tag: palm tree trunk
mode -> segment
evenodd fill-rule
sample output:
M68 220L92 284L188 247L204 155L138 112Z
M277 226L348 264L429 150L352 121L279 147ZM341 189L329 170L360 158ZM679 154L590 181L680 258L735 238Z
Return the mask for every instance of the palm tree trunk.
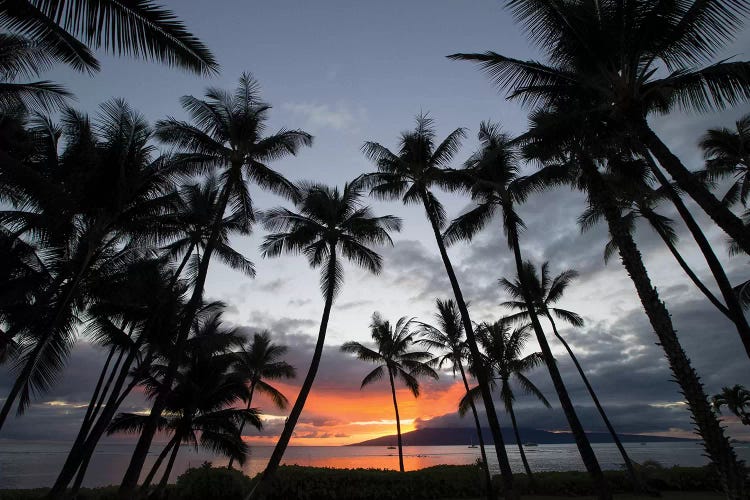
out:
M613 203L607 186L592 162L584 160L580 163L588 182L588 193L592 201L602 209L608 224L610 232L617 245L621 259L634 284L643 307L665 353L672 372L686 400L698 433L702 437L707 455L717 469L723 489L728 499L737 500L746 499L744 467L737 457L709 403L699 378L682 348L672 324L669 313L651 282L640 253L627 228L623 225L619 211Z
M529 288L526 282L518 237L517 229L515 225L508 227L508 235L509 243L513 251L518 276L524 301L525 301L529 317L562 408L564 412L583 462L594 483L599 500L611 500L612 495L587 436L581 424L567 390L538 318L533 300L529 293Z
M334 298L334 287L330 285L326 291L325 302L319 333L310 367L291 411L287 419L283 430L260 480L249 494L247 498L260 499L264 498L266 493L269 489L274 476L280 464L297 422L301 414L317 373L323 351L329 318ZM336 247L331 244L327 273L332 276L336 273Z
M529 478L533 483L534 479L533 474L524 451L522 442L518 428L514 410L513 411L513 406L511 401L507 405L507 409L510 416L515 437L523 465L526 473L529 477ZM505 381L503 382L507 384L509 382Z
M494 491L492 487L492 480L487 459L484 440L482 433L481 425L476 407L472 398L469 396L469 401L477 432L478 441L483 465L482 467L484 472L487 492L487 496L488 500L495 500ZM457 361L456 363L459 369L467 396L469 395L470 389L466 375L460 357L456 357Z
M710 243L690 212L653 160L650 155L645 155L652 171L667 192L704 256L723 297L731 319L735 324L737 330L747 354L750 358L750 328L741 305L723 268Z
M563 345L568 353L574 364L589 393L591 398L595 405L622 457L631 480L636 490L641 490L642 486L636 474L632 463L624 447L599 400L596 394L572 349L566 341L557 330L556 325L548 310L546 315L552 327L554 334Z
M250 410L254 391L256 384L255 379L251 384L246 410ZM246 422L243 420L240 425L238 432L241 440L242 432ZM231 469L233 465L234 457L230 457L230 460L227 466L227 468Z
M476 376L482 397L500 468L504 491L506 498L517 498L513 488L513 476L493 400L486 368L477 361ZM473 360L482 360L466 303L445 246L442 235L432 208L426 193L422 193L422 201L434 234L438 248L446 270L462 320L467 339L467 343Z
M649 126L644 118L636 127L636 131L640 140L656 158L681 188L693 198L718 226L731 236L746 253L750 254L750 232L736 215L710 192L708 188L699 181L682 163L678 157L674 155Z
M141 487L141 491L146 492L150 486L163 461L167 455L172 449L176 444L178 438L175 434L170 440L164 448L158 457L148 474L143 483Z
M169 478L177 455L180 448L181 442L179 438L172 448L172 452L170 458L160 482L156 490L162 491L168 483Z
M395 387L393 376L389 368L388 370L393 402L394 406L396 420L397 434L397 440L399 456L399 464L400 472L404 472L403 452L402 447L402 439L399 412L397 402Z
M86 467L101 437L105 432L110 422L117 410L123 398L120 392L128 376L130 367L140 348L144 337L142 334L131 348L125 361L122 365L117 379L106 404L102 412L83 443L77 447L72 447L54 484L48 493L47 498L54 499L61 498L71 480L79 469L80 483L86 471Z
M227 182L222 189L217 207L216 219L213 224L212 231L200 262L198 273L191 297L185 308L173 351L175 355L171 357L162 384L164 390L159 391L156 397L150 413L139 438L118 492L118 498L122 500L128 500L132 499L142 469L150 448L151 443L156 432L161 414L166 405L168 395L181 360L182 348L189 336L195 316L202 302L204 287L212 254L217 243L221 230L221 223L231 192L231 185Z

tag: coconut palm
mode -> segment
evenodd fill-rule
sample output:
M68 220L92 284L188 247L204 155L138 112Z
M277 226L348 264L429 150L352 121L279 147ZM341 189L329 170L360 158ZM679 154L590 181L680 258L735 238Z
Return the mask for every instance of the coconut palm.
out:
M723 201L727 203L733 203L739 200L743 206L747 207L747 198L750 191L750 177L747 173L750 169L750 114L746 114L736 122L734 130L725 127L713 129L709 129L701 139L699 144L704 153L708 173L716 177L733 176L735 181L725 195Z
M230 216L236 219L235 227L248 234L256 217L248 186L252 182L263 188L289 198L298 198L298 192L294 185L265 163L291 155L295 155L301 147L311 145L311 135L299 130L282 130L264 137L270 106L260 100L258 81L248 74L242 74L237 89L232 93L214 88L207 89L205 101L188 95L181 97L181 103L192 119L192 123L170 118L156 122L156 138L178 150L172 161L186 169L192 169L196 172L211 172L216 174L221 185L211 231L196 269L192 295L188 301L178 333L176 348L178 353L187 338L195 315L201 303L210 261L222 237L226 210L230 208ZM150 420L145 424L122 482L119 495L123 500L132 495L156 430L165 401L161 393L155 399ZM169 372L164 377L168 381L175 376L179 359L171 359Z
M470 240L484 228L498 211L508 246L513 253L517 274L523 279L522 269L523 265L519 236L525 226L515 207L526 200L531 193L543 186L562 182L566 177L553 167L542 169L528 177L521 176L518 153L511 145L509 137L501 131L498 125L482 122L478 136L481 146L467 161L461 174L464 183L469 190L476 207L455 219L446 230L444 235L446 243L450 244L462 240ZM602 499L611 497L599 464L576 412L535 311L530 305L530 320L557 394L585 466L595 483ZM524 302L533 303L529 284L524 282L522 288Z
M618 436L577 358L568 343L558 330L554 317L575 327L582 327L584 323L583 318L575 312L555 306L571 283L579 274L574 270L566 270L554 277L550 277L549 262L542 263L540 274L531 261L526 261L522 269L526 276L525 282L529 284L537 314L544 317L549 321L555 335L565 348L574 364L623 459L627 470L634 485L639 485L632 462ZM503 277L499 282L504 291L512 298L500 304L518 312L506 318L510 321L528 322L527 304L523 299L520 280L516 279L512 281Z
M342 190L319 184L302 184L302 195L297 204L297 212L282 207L264 213L264 225L271 233L265 239L261 247L263 257L276 257L283 254L304 254L312 268L321 268L320 288L325 301L317 340L310 366L282 432L260 480L252 492L253 498L263 498L280 463L310 391L318 369L323 350L332 305L343 284L344 278L341 257L374 274L379 273L382 267L381 257L368 246L373 245L393 244L388 232L400 230L401 220L391 215L375 217L370 208L361 204L362 188L356 183L345 184Z
M507 5L533 42L544 51L548 62L523 61L492 52L451 55L453 59L473 61L485 70L495 84L508 91L508 96L532 107L556 106L564 102L581 112L602 115L603 123L615 127L647 149L685 192L746 252L750 252L750 231L733 212L710 192L709 188L686 167L653 130L648 123L649 116L666 114L676 109L699 112L736 106L750 97L750 63L727 60L713 62L716 55L737 37L747 13L746 3L693 0L682 2L647 2L636 0L598 2L555 0L547 2L532 0L508 0Z
M712 404L717 413L720 413L721 408L726 405L729 411L739 418L742 424L746 425L750 425L750 392L742 385L737 384L731 387L723 387L721 392L712 398Z
M232 370L249 382L249 392L246 409L250 409L255 391L270 398L274 405L281 410L286 409L288 402L287 398L277 389L266 381L270 380L291 379L296 377L296 371L294 367L280 359L288 350L287 346L273 343L269 331L264 331L254 334L252 341L242 346L240 351L236 355L236 362ZM228 468L232 467L234 457L229 460ZM241 435L245 423L238 429Z
M147 394L152 398L156 392L165 391L169 393L166 410L162 415L159 428L171 436L144 482L143 489L147 489L168 453L169 458L159 485L161 490L166 484L182 443L209 449L214 452L236 459L242 464L246 458L247 448L241 438L239 429L242 424L249 423L259 429L263 427L256 409L237 409L232 406L249 398L249 391L243 375L233 370L237 359L229 349L242 340L236 328L227 328L223 326L220 312L195 325L193 335L186 344L186 348L181 358L182 362L173 387L164 386L161 375L167 371L166 365L157 364L152 367L152 375L146 380ZM108 433L123 432L140 432L148 417L138 414L124 413L117 416L109 426Z
M544 163L553 163L569 171L571 182L587 194L589 205L602 212L611 236L617 247L620 258L635 287L643 308L666 356L675 381L679 384L699 434L702 438L707 455L717 468L724 490L729 498L743 498L745 489L743 468L710 406L706 393L678 339L669 312L651 281L628 225L623 222L621 207L617 203L618 197L605 175L608 169L623 172L627 168L617 168L617 162L632 162L632 156L611 148L613 132L593 115L578 112L574 107L561 106L535 113L532 117L532 128L525 136L525 154Z
M467 340L467 346L473 359L479 359L480 354L468 308L446 249L441 232L446 220L444 208L432 191L436 187L453 189L459 186L448 166L460 147L460 141L466 135L462 127L455 130L437 145L433 121L425 113L417 116L415 129L401 134L397 154L377 142L367 142L361 147L366 157L376 164L377 171L363 175L362 183L371 188L370 195L380 199L394 200L399 198L405 204L422 204L431 227L460 313ZM505 491L513 497L513 478L491 393L489 376L479 366L476 375L497 455Z
M46 45L53 56L77 70L91 72L99 70L99 63L90 50L100 48L117 55L128 55L154 60L201 74L215 74L218 70L218 65L210 51L193 35L187 31L183 23L170 11L162 8L150 0L138 0L129 2L82 0L67 2L45 2L38 0L4 0L0 5L0 26L3 30L25 36L33 42Z
M511 385L511 378L519 385L524 393L534 396L548 408L552 407L547 399L531 380L526 377L525 373L534 369L540 365L544 364L544 358L542 352L536 352L523 356L522 353L531 337L528 327L524 327L512 329L509 321L503 319L492 323L484 322L477 327L477 334L484 351L485 356L482 361L492 367L494 380L500 381L500 394L506 410L510 416L518 448L526 474L533 480L533 475L524 451L513 406L515 395ZM468 411L470 402L478 395L476 389L466 394L459 403L459 412L462 416Z
M419 397L420 389L418 378L425 376L437 380L438 376L428 362L432 357L428 351L418 351L410 350L415 342L415 333L411 329L414 320L405 316L400 318L393 326L388 320L383 320L379 313L374 313L370 324L371 336L376 346L377 351L353 341L344 343L341 347L342 352L352 353L361 360L379 365L363 378L360 389L382 379L387 373L392 395L396 421L400 471L404 473L401 427L396 392L395 381L400 379L415 397Z
M420 323L420 337L416 342L426 345L428 349L435 349L443 354L437 358L437 365L441 370L445 364L449 362L455 378L456 370L460 374L463 385L467 394L470 389L464 366L464 361L469 355L464 337L463 326L460 314L454 300L446 300L436 299L437 312L434 316L437 327L424 323ZM494 499L494 492L491 486L491 476L488 465L481 425L474 400L470 398L469 405L474 419L481 456L489 500Z
M173 184L176 169L165 164L161 158L154 159L150 128L143 117L121 100L114 100L101 105L101 113L93 123L88 117L69 109L64 112L62 130L42 117L36 119L32 131L38 138L36 153L19 165L9 162L2 165L0 181L4 183L12 209L0 212L0 221L17 236L32 238L44 249L45 265L53 272L53 278L29 310L25 320L13 334L22 336L26 342L17 367L18 375L0 413L0 427L17 401L21 414L30 402L32 392L46 392L62 369L76 337L75 331L88 302L87 288L98 279L105 279L106 274L148 234L152 218L170 209L176 198ZM59 152L57 146L60 135L67 141Z

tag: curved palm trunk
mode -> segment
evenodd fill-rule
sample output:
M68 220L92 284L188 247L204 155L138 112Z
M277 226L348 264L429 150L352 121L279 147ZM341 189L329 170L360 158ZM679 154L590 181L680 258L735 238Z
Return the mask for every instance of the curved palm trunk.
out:
M329 319L334 297L334 290L332 286L326 291L324 308L318 337L309 369L293 407L287 419L283 430L260 480L249 494L247 498L259 499L263 498L269 489L274 476L279 466L311 389L321 360ZM336 251L335 246L331 246L327 272L331 275L335 274L336 260Z
M529 290L523 270L523 264L518 237L517 229L514 225L508 228L508 239L513 251L518 276L524 301L525 301L530 320L560 402L562 408L564 412L583 462L594 483L599 500L611 500L612 495L587 436L581 424L567 390L536 313L533 300L528 291Z
M636 127L636 131L640 140L656 158L683 190L688 193L711 218L715 223L734 239L737 243L746 253L750 254L750 232L736 215L710 192L682 163L678 157L674 155L649 126L644 118Z
M730 320L734 322L748 357L750 357L750 328L741 305L723 268L710 243L686 206L671 186L662 172L649 155L645 155L653 173L665 189L703 254L724 299Z
M396 395L395 386L392 373L389 368L389 377L396 420L397 434L397 438L399 457L399 464L400 472L405 472L403 459L402 440L399 411L398 408Z
M170 458L160 482L157 488L158 491L162 491L166 487L178 453L181 445L181 440L178 439L173 446L172 451Z
M256 385L256 380L251 385L247 405L245 409L250 410L254 392ZM243 420L240 425L238 433L241 440L242 432L246 422ZM228 462L227 468L231 469L234 461L234 457L230 457L229 464Z
M482 468L484 472L487 492L487 496L488 500L495 500L494 491L492 487L492 479L489 470L484 440L482 433L481 425L476 407L473 398L469 397L469 402L477 432L478 441L483 464ZM470 394L470 389L460 357L457 357L457 363L461 376L467 396Z
M140 489L145 492L147 491L151 484L162 463L168 454L173 448L177 443L178 436L177 438L176 434L167 444L162 451L155 462L144 481Z
M587 178L589 195L595 203L602 208L611 234L617 245L623 263L635 286L638 295L644 309L664 351L673 374L686 400L698 433L703 438L704 446L708 456L717 469L723 489L728 499L735 500L747 499L743 464L738 459L710 405L699 378L682 348L672 324L669 313L651 282L640 253L627 228L623 226L618 209L611 203L612 197L608 195L608 188L593 163L583 160L581 165Z
M189 336L193 321L202 301L204 287L212 254L218 240L221 229L221 223L231 192L229 182L223 186L217 207L217 212L211 234L205 248L203 256L200 261L199 269L192 295L185 308L183 319L177 334L174 351L175 355L170 360L162 384L166 390L159 391L156 397L150 413L142 431L119 489L118 496L121 500L129 500L133 497L135 489L152 441L157 429L159 420L166 405L168 395L181 360L180 353Z
M489 380L485 367L477 363L476 377L480 389L500 468L506 498L515 498L516 494L513 488L513 477L490 388ZM451 262L447 253L440 229L427 196L423 192L422 200L437 243L440 254L444 264L461 317L472 359L477 360L482 359L466 304Z
M637 490L641 490L642 486L636 474L632 463L625 449L598 398L579 362L569 345L557 330L556 325L548 310L546 315L552 327L554 334L563 345L568 353L586 387L588 392L620 453L624 461L629 476L634 486Z
M523 465L526 473L529 477L532 482L534 481L533 473L532 472L525 453L519 431L512 403L507 403L507 410L511 418L511 421L515 437ZM509 383L506 380L505 383Z
M80 468L79 477L75 484L81 485L87 466L100 438L105 432L121 403L135 385L131 383L125 391L120 393L128 375L130 367L138 352L142 343L143 335L134 344L121 367L115 384L99 417L93 425L85 440L77 447L73 445L53 486L47 494L47 498L54 499L60 498L64 493L67 486Z

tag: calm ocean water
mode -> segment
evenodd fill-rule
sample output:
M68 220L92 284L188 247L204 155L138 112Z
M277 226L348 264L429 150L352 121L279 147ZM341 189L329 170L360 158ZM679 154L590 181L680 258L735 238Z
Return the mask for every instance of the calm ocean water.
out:
M69 443L37 443L0 441L0 488L25 488L50 486L67 454ZM381 446L338 447L289 447L283 462L291 464L344 468L398 468L397 452ZM651 459L666 465L699 466L707 462L698 443L668 443L628 444L626 447L632 459L638 462ZM119 483L129 460L133 444L103 443L99 447L90 465L84 486L98 486ZM409 471L441 464L471 464L480 456L479 450L461 446L406 446L405 451L405 466ZM555 470L584 470L574 444L567 445L542 445L527 448L527 455L532 469L540 471ZM172 481L187 468L209 461L216 465L225 465L227 460L208 453L185 449L180 452L171 477ZM604 469L617 469L621 467L621 459L614 444L594 444L593 447ZM259 446L252 448L250 457L243 468L247 474L254 475L262 470L271 454L272 447ZM508 452L514 472L522 472L522 466L517 448L508 445ZM741 458L750 461L750 444L741 444L735 448ZM155 445L144 469L145 476L162 447ZM497 473L498 467L493 450L490 446L488 453L491 468Z

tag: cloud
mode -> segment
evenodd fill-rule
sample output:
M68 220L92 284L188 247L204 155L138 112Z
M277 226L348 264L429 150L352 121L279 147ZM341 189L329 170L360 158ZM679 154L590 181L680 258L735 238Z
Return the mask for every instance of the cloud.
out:
M306 127L311 129L328 128L340 131L356 131L361 124L366 118L366 111L362 106L352 107L343 103L338 103L332 106L327 104L322 104L309 102L301 103L295 103L289 102L283 104L282 108L295 114L303 116L306 120Z

